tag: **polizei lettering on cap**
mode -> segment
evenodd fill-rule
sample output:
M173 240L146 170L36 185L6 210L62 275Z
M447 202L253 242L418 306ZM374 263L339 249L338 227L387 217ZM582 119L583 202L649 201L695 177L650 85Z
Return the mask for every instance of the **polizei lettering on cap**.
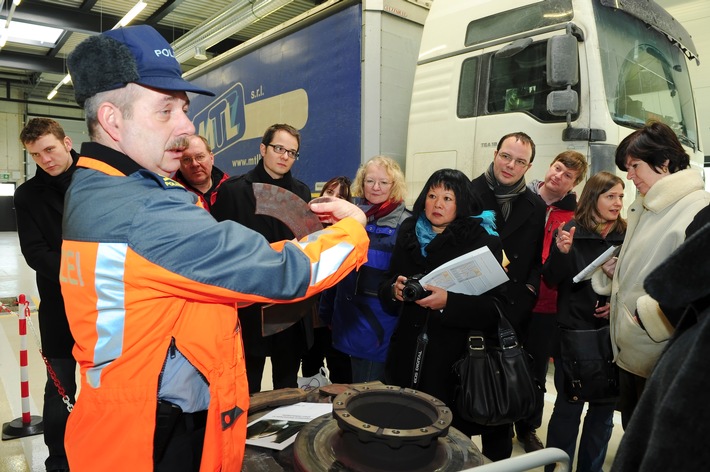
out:
M174 53L172 49L165 48L163 49L155 49L154 52L155 53L157 57L164 56L175 58L175 57Z

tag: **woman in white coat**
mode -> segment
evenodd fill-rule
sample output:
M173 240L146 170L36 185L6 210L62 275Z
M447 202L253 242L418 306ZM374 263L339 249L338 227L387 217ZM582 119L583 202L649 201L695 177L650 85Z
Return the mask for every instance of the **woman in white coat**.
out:
M657 303L643 288L643 280L685 240L685 230L696 214L710 202L710 194L704 190L704 183L699 170L690 168L690 159L672 129L661 122L649 122L645 126L626 137L617 148L615 159L618 168L627 172L627 179L632 180L638 191L638 196L629 209L627 216L628 227L619 258L606 264L593 276L593 286L597 293L611 295L610 327L615 360L620 369L620 399L617 408L622 412L622 426L626 427L644 387L646 381L672 333L674 328Z

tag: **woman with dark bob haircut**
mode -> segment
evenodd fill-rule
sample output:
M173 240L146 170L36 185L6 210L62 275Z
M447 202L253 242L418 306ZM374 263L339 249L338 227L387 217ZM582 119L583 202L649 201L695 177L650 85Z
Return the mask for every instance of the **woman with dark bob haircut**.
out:
M690 167L690 158L670 127L662 123L651 121L641 129L634 132L625 138L617 148L615 155L615 161L618 168L623 171L627 171L627 156L631 156L648 164L655 172L660 174L665 170L671 174Z
M671 128L661 122L649 122L642 128L630 134L618 146L615 158L618 169L627 172L627 179L632 180L638 191L638 196L628 209L628 228L618 260L613 259L594 274L592 281L596 293L610 296L610 321L612 344L616 363L620 369L620 397L618 407L622 414L622 426L626 427L650 374L674 329L674 323L651 296L644 291L643 282L685 239L686 228L698 212L710 203L710 194L704 190L704 184L700 171L690 167L689 157Z
M424 274L459 256L487 245L498 260L502 261L502 244L495 230L495 215L492 211L481 212L481 207L470 188L470 180L459 170L443 169L437 171L429 178L414 205L413 216L403 222L394 249L389 269L380 288L380 300L400 317L391 339L385 369L386 383L419 390L439 399L451 407L454 403L455 379L452 374L452 364L462 356L465 350L468 330L475 329L496 335L498 316L494 301L498 288L478 296L463 295L428 285L424 287L432 293L416 301L404 301L402 295L405 279L418 274ZM510 457L512 449L512 425L489 427L464 421L453 407L453 426L467 435L482 435L483 454L494 461ZM418 337L425 333L429 338L420 368L415 374L414 370Z

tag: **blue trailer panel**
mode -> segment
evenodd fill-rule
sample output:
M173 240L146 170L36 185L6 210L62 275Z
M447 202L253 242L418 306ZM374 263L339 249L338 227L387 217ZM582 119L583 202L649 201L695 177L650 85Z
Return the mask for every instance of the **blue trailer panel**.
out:
M302 137L300 155L293 168L293 176L303 181L315 192L315 184L339 175L353 176L361 160L361 7L354 5L257 49L192 81L215 92L217 97L193 96L191 106L191 115L198 133L206 137L213 146L216 165L231 175L240 175L252 169L258 160L261 137L268 126L274 123L288 123L300 130Z

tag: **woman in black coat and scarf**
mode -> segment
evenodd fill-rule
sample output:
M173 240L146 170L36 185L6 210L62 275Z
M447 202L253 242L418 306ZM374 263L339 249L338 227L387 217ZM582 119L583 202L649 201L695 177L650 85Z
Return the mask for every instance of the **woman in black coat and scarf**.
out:
M385 372L387 384L414 388L438 398L452 408L454 418L453 426L468 436L482 434L483 454L491 460L498 460L510 457L512 450L512 425L482 426L462 420L455 409L453 398L456 381L451 368L465 351L468 331L473 329L488 332L494 337L497 331L498 315L494 303L495 289L478 296L465 295L430 286L423 287L432 293L416 301L403 302L402 291L406 279L418 274L424 274L457 257L487 245L498 260L502 261L502 244L494 228L495 214L489 211L481 213L480 205L471 191L468 178L460 170L442 169L432 175L414 204L413 215L402 224L391 260L390 267L380 288L380 298L383 304L400 312L399 319L390 343ZM413 377L418 338L425 331L428 341L416 382Z
M624 181L616 175L603 171L596 174L587 181L579 199L574 219L559 227L551 244L550 254L543 267L543 276L547 284L557 287L558 293L557 323L563 332L548 333L554 340L553 354L555 370L554 382L558 393L547 430L547 447L556 447L567 453L572 463L577 452L577 472L597 472L602 471L613 426L614 396L605 389L608 384L604 369L600 367L591 377L577 376L570 378L564 374L563 364L573 364L575 358L561 352L561 335L572 344L579 338L572 337L578 330L597 330L609 325L609 308L608 297L598 295L593 289L591 280L581 280L575 284L573 277L587 266L610 247L622 244L626 228L626 221L619 215L623 207ZM568 387L577 381L587 389L594 385L601 385L597 393L601 396L611 395L603 401L597 396L595 401L588 401L578 449L577 444L585 402L575 397L579 393L568 391ZM548 465L544 470L551 472L554 466ZM608 331L602 331L601 335L608 339Z

